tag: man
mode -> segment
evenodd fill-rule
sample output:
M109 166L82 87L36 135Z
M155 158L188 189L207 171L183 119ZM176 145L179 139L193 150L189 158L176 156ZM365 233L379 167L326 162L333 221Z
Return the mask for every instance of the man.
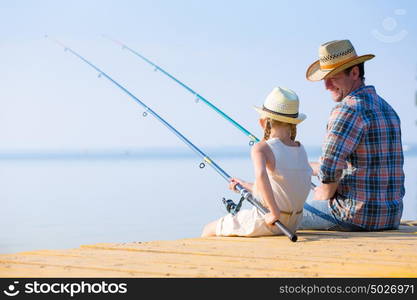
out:
M299 229L319 229L353 231L368 231L394 229L398 228L403 210L402 200L405 192L404 186L403 155L401 139L400 119L391 106L377 94L374 86L366 86L364 80L364 62L373 58L372 54L358 56L354 48L349 40L339 40L322 44L319 49L319 59L307 69L306 76L309 81L324 80L325 88L329 91L336 104L331 113L327 126L327 131L322 148L322 154L318 163L311 163L315 175L319 176L321 183L314 191L314 201L308 201Z

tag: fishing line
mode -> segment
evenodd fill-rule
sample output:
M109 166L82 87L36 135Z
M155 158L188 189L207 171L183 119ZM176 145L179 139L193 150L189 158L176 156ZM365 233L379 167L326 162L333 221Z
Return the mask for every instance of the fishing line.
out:
M188 91L195 96L195 100L198 104L199 100L200 100L208 106L219 114L225 119L230 122L243 133L248 136L250 140L248 144L252 146L255 143L259 142L260 140L246 129L217 107L208 100L199 94L191 88L181 81L176 78L172 75L150 60L136 51L124 44L114 39L107 36L108 35L102 35L107 39L121 46L123 50L125 49L129 51L136 56L140 58L149 64L154 67L154 71L160 71L168 77L183 87Z
M202 157L204 161L200 164L200 168L207 163L221 176L228 182L231 183L232 177L228 174L210 158L192 143L183 135L154 111L138 98L100 69L79 54L55 39L48 36L44 36L64 48L65 51L69 52L87 64L98 72L99 77L104 77L117 86L145 109L144 113L152 115L172 132L198 155ZM235 188L241 195L241 199L238 205L244 200L246 200L254 206L264 214L269 212L252 194L241 185L237 184ZM293 242L297 242L297 235L291 231L283 224L278 219L274 224ZM236 207L231 206L231 210L236 209Z
M123 50L127 50L136 56L140 58L152 66L153 66L155 71L160 71L168 77L173 80L194 95L196 100L201 100L211 108L221 115L224 118L229 121L237 128L250 138L249 146L260 141L257 137L252 134L242 126L231 118L225 113L215 106L210 102L202 96L185 84L147 58L138 52L129 47L125 44L110 37L104 34L103 37L121 46ZM318 215L311 207L310 205L306 205L304 208L314 214ZM316 185L311 181L311 188L314 192Z

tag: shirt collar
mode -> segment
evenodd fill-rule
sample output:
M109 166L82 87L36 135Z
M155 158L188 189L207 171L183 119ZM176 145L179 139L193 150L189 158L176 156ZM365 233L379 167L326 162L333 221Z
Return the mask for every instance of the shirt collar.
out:
M356 96L356 95L365 93L366 94L375 94L376 92L375 87L371 85L364 85L366 86L362 86L348 94L348 96Z

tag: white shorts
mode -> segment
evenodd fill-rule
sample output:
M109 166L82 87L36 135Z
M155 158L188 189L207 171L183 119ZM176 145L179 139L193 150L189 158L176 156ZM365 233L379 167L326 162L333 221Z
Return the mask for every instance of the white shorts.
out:
M263 236L278 235L282 233L278 227L272 227L268 226L265 222L262 214L257 208L253 207L252 209L246 209L240 210L234 217L231 213L223 217L217 222L216 229L216 236L244 236L248 237L253 236Z

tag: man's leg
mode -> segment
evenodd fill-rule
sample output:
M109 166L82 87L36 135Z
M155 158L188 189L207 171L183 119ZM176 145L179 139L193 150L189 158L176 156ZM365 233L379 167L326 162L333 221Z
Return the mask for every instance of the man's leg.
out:
M330 211L328 207L328 200L307 200L304 206L303 215L302 220L299 225L297 229L307 229L326 230L330 230L338 226L338 223L333 216Z

